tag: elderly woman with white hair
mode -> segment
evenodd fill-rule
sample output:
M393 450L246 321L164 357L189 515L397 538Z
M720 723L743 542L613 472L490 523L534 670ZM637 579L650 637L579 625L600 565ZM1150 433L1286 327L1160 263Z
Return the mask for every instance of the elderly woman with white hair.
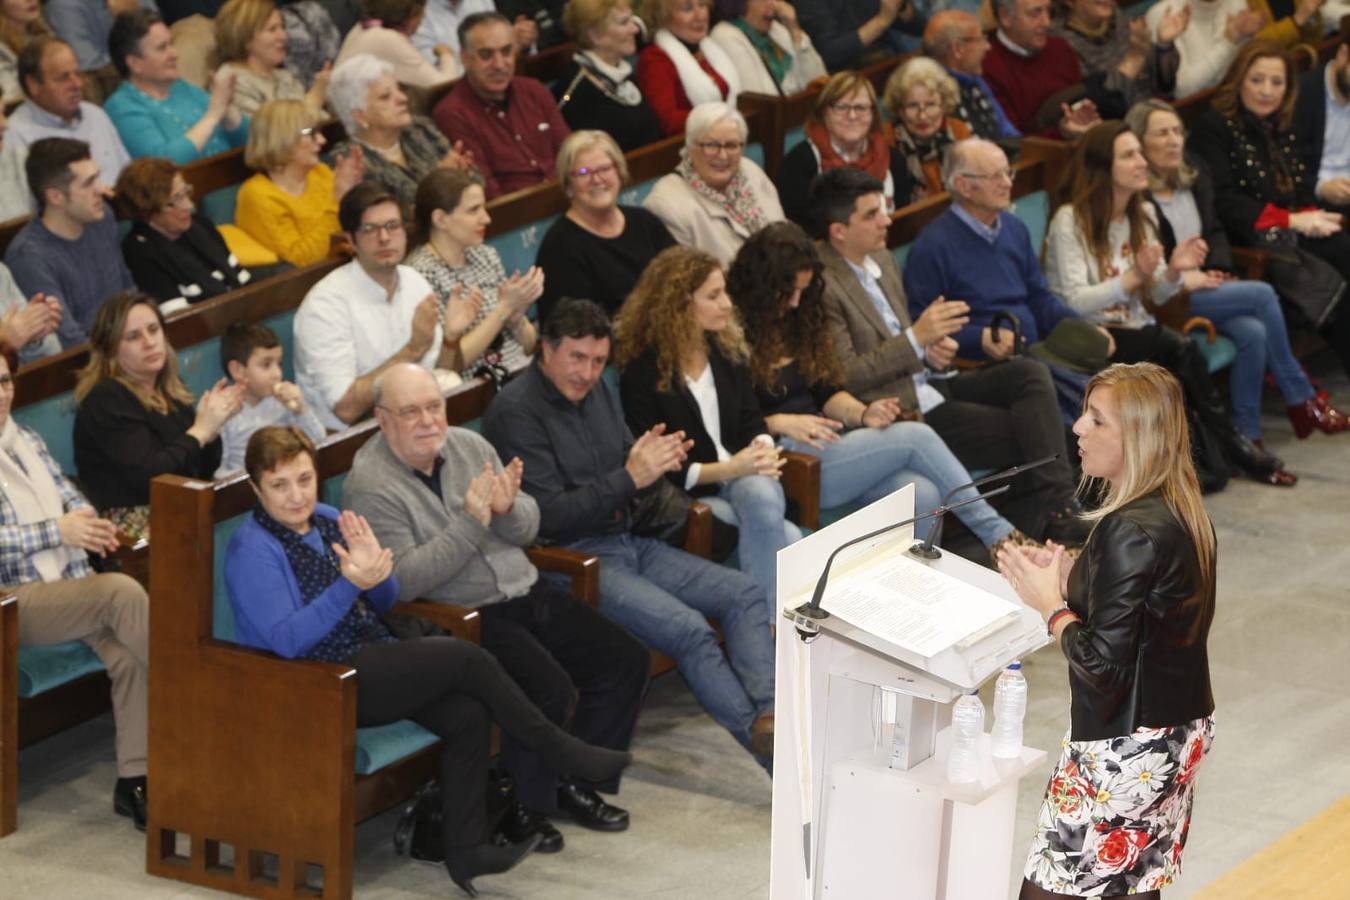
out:
M613 317L650 261L663 250L676 242L661 220L646 208L618 205L619 193L630 180L626 160L614 138L603 130L574 131L563 143L556 158L558 180L570 206L550 227L540 245L535 262L545 273L545 289L538 303L538 320L545 321L556 304L565 297L590 299Z
M743 156L749 129L743 116L729 103L714 102L695 106L686 123L685 145L676 171L658 180L643 205L661 219L678 243L704 250L725 266L729 264L744 241L762 227L785 218L775 186L759 166Z
M942 192L941 165L944 151L950 145L971 136L971 128L953 115L960 103L960 89L955 80L935 61L927 57L915 57L898 67L888 80L883 94L883 104L894 122L896 148L904 157L914 185L908 202L916 202L927 196ZM903 205L898 197L896 205Z
M462 143L451 144L431 119L411 114L406 96L400 87L391 64L366 53L351 57L334 68L327 95L329 104L342 123L349 138L334 149L334 156L344 154L354 143L364 150L366 178L382 184L409 210L414 204L418 185L427 174L439 168L469 170L473 168L472 154L463 149Z
M655 112L645 101L641 90L632 77L633 71L628 59L636 53L639 25L628 0L569 0L562 15L564 27L579 46L573 57L573 65L558 81L556 92L560 112L572 130L599 129L608 132L624 151L630 151L662 139L663 134Z

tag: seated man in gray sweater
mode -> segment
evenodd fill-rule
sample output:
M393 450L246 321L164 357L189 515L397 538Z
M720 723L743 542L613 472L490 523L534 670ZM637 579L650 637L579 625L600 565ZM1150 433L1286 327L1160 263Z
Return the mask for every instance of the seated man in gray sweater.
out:
M375 383L375 414L381 430L358 451L343 489L343 505L365 516L383 545L393 550L402 600L425 598L477 608L482 619L482 643L548 717L589 743L618 750L627 750L646 687L649 659L644 647L624 630L540 576L521 548L533 543L541 520L535 499L520 491L522 464L518 458L503 466L490 443L472 431L447 426L444 399L431 372L416 363L399 363L382 374ZM562 837L545 816L562 814L595 831L619 831L628 827L628 812L603 801L597 791L617 792L619 783L593 784L570 779L564 781L504 735L499 762L515 779L518 803L500 828L511 843L542 833L541 853L561 850Z

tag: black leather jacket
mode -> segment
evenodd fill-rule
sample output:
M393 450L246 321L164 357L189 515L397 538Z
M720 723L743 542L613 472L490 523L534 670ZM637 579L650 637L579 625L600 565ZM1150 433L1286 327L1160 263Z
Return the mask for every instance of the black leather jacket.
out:
M1061 646L1068 660L1072 702L1072 740L1095 740L1128 735L1140 727L1176 726L1213 713L1214 705L1209 676L1206 642L1214 611L1214 565L1202 580L1193 544L1183 525L1175 518L1160 495L1154 492L1128 504L1099 521L1069 578L1067 603L1083 622L1070 624L1062 633Z

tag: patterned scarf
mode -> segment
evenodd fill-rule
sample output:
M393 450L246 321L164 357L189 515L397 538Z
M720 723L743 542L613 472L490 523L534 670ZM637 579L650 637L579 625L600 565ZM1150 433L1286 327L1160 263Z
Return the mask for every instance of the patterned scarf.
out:
M862 170L884 184L890 166L890 142L889 125L869 134L865 151L858 159L847 161L837 151L823 123L812 122L805 125L805 134L820 155L820 173L848 166Z
M974 134L987 140L996 140L998 136L998 122L997 115L985 92L976 80L960 84L960 103L955 112L956 117L969 123Z
M739 168L724 189L720 191L707 185L695 170L686 152L682 150L682 158L675 171L688 183L695 193L721 206L735 224L741 227L748 234L752 234L768 223L748 182Z
M914 181L915 192L911 202L921 199L929 194L941 192L940 178L933 177L939 169L945 148L955 142L970 137L970 129L964 122L947 115L942 126L930 138L918 140L902 125L897 124L895 131L897 147L906 160L907 168ZM897 197L897 206L906 205ZM939 182L935 188L934 181Z
M793 63L793 55L766 34L760 33L742 18L731 19L731 24L743 32L757 52L781 92L783 82Z

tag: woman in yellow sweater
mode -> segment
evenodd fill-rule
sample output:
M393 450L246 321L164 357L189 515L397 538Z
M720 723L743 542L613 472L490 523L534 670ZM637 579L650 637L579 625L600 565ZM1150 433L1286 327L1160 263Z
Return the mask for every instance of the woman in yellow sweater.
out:
M244 158L246 165L258 172L242 184L237 200L235 224L293 266L306 266L328 257L332 236L339 233L338 204L347 191L363 179L364 163L361 148L354 144L349 152L337 158L335 169L321 163L319 153L326 142L303 102L296 100L278 100L264 104L253 119Z

